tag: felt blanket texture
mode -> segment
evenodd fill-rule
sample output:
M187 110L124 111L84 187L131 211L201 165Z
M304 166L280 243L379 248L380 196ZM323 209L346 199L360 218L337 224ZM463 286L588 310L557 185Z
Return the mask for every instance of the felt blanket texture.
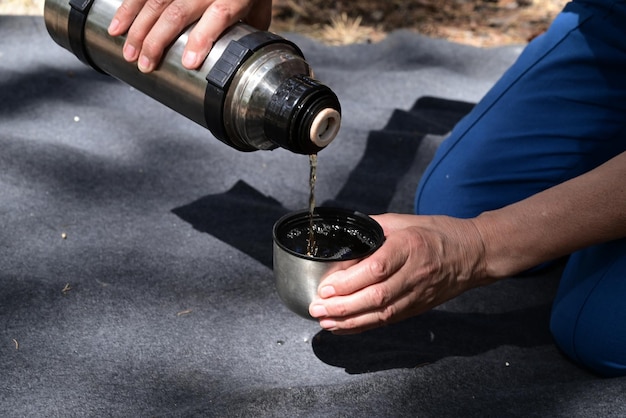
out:
M488 287L473 290L421 316L393 325L354 336L335 336L290 312L281 302L273 286L271 227L282 214L307 207L309 158L282 150L240 153L213 138L210 132L116 79L91 70L51 40L40 17L0 17L0 397L0 417L311 416L503 417L512 416L571 417L623 416L626 412L626 379L602 379L572 364L553 346L547 321L561 266L534 275L508 279ZM398 30L380 43L330 47L294 34L284 35L299 44L319 79L336 91L343 108L342 128L336 140L319 154L317 203L345 207L367 213L412 212L414 192L420 176L441 140L516 58L522 47L477 49Z

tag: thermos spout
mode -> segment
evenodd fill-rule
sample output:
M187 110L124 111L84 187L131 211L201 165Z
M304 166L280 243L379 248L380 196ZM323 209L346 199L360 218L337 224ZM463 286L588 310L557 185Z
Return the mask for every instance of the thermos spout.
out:
M202 66L197 70L188 70L181 65L182 55L190 28L181 34L167 50L156 70L147 74L140 72L135 65L124 60L122 50L125 38L108 36L107 28L122 0L45 0L44 17L47 30L55 42L95 69L119 79L210 130L215 137L230 146L241 151L269 150L280 147L299 154L313 154L325 148L337 135L341 121L341 108L337 97L331 89L313 78L313 72L301 51L295 44L273 33L258 30L243 24L237 24L226 30L216 42Z
M310 138L311 142L322 148L329 144L333 140L337 133L340 126L340 114L338 110L330 107L322 110L316 115L312 124L310 132Z

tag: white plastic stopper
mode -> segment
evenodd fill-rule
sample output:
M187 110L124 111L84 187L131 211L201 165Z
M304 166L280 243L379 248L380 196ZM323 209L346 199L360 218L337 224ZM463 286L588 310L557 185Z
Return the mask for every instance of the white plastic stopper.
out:
M341 122L341 117L339 113L336 109L329 108L325 108L317 114L311 125L310 136L311 142L322 148L328 145L336 136L339 130Z

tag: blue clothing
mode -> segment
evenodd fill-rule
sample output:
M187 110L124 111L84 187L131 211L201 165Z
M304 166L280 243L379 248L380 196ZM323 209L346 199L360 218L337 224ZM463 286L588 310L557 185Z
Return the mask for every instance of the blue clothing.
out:
M626 0L574 0L560 13L547 32L530 43L514 64L441 145L421 180L415 199L415 209L417 214L443 214L465 218L505 206L584 173L626 150ZM553 307L551 328L558 346L573 360L605 375L626 375L626 303L620 303L626 296L626 238L580 251L570 256Z

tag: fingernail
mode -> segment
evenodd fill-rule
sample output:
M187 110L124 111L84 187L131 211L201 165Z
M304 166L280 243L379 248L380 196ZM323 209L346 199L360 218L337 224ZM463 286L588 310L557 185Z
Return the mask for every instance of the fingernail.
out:
M147 72L151 71L151 61L145 56L143 55L139 57L138 64L139 69L143 72Z
M182 58L182 62L184 66L188 68L192 68L195 67L196 63L197 55L195 52L191 51L185 51Z
M326 298L336 295L335 290L333 286L325 286L321 288L319 292L320 297L325 298Z
M135 47L134 46L130 44L126 44L123 50L123 54L124 58L128 61L134 61L136 58L137 51Z
M118 19L116 18L114 18L110 23L109 27L108 28L108 32L109 34L113 34L117 32L117 30L119 27L120 23Z
M327 312L326 308L322 305L314 305L310 308L310 312L311 316L315 317L315 318L327 316Z

